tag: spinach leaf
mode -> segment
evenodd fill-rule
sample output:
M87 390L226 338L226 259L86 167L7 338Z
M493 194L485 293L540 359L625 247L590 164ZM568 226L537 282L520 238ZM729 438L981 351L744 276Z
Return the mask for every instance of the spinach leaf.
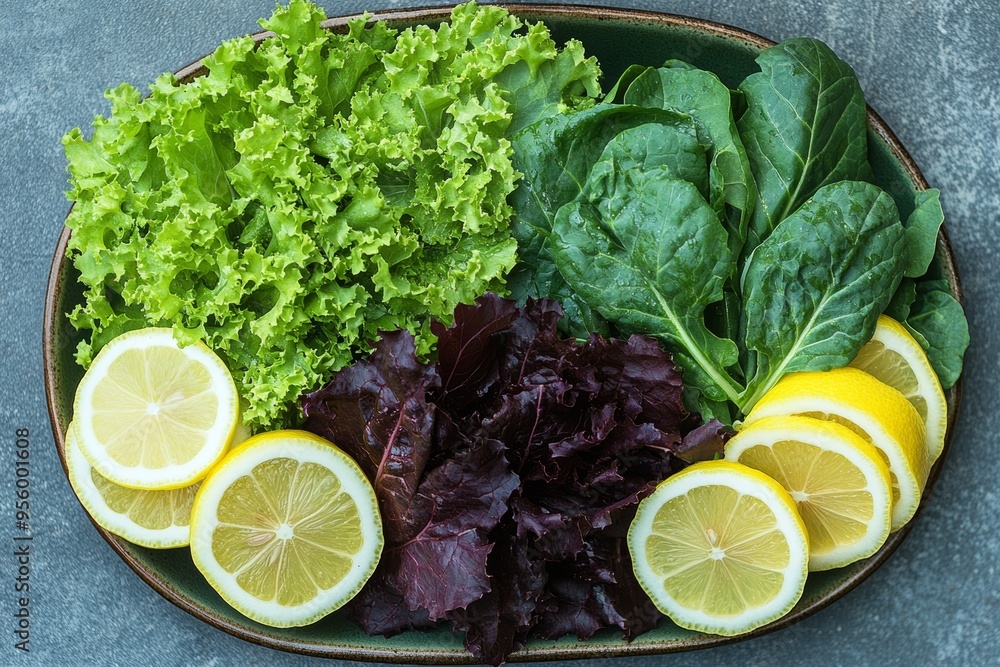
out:
M607 193L616 191L615 182L628 172L661 169L668 171L671 177L692 183L707 200L710 190L710 179L707 152L709 147L700 140L694 124L680 125L667 125L648 123L622 131L608 143L598 162L592 167L582 195L601 206L611 202L603 197Z
M669 59L661 66L664 68L669 68L702 71L694 65L679 59Z
M731 340L718 338L706 327L703 316L706 306L722 299L722 287L734 261L727 247L727 232L694 184L673 178L668 169L646 171L632 170L593 188L598 204L581 197L559 209L552 228L552 246L556 265L572 289L584 299L590 307L616 324L623 333L642 331L657 337L674 352L677 363L685 370L685 384L699 388L710 401L734 400L740 390L725 369L738 361L737 345Z
M915 207L905 224L908 250L908 260L904 275L911 278L923 276L928 270L935 254L938 234L944 218L940 202L940 192L936 188L916 192L914 203Z
M905 324L925 348L928 358L944 389L950 389L961 375L964 354L970 341L968 324L962 306L951 294L947 281L920 281L916 285L917 294Z
M518 214L512 228L519 245L519 264L509 275L507 287L515 298L548 296L563 302L567 315L559 325L581 339L594 330L622 335L640 332L658 337L685 372L685 403L691 409L728 421L746 411L785 373L845 366L869 338L882 311L907 325L941 367L942 381L954 381L962 360L964 319L946 329L938 317L955 309L947 285L935 287L934 253L943 215L936 189L917 193L913 214L902 225L894 201L869 181L866 105L853 70L821 42L794 38L765 51L756 59L761 69L732 92L713 74L672 59L659 68L634 65L626 69L601 105L541 120L514 135L515 168L524 176L509 201Z
M712 144L711 165L711 184L712 194L709 199L730 231L730 249L739 254L747 233L747 227L756 196L756 192L748 158L733 118L730 91L715 74L694 68L680 61L668 61L678 66L647 70L630 85L624 97L625 103L649 107L658 107L690 115L705 128Z
M641 75L648 70L655 70L655 68L637 64L632 64L627 67L613 87L608 92L602 101L608 103L620 104L624 102L624 95L632 83ZM698 69L693 65L684 61L676 59L669 59L661 66L664 68L672 68L694 70Z
M510 201L518 213L512 222L512 232L518 243L519 264L508 275L507 288L513 298L522 301L527 297L547 297L559 300L565 308L565 316L560 324L563 330L579 338L586 338L588 331L607 332L606 324L566 284L554 265L548 243L553 218L560 207L580 195L592 168L601 158L607 145L625 130L648 124L665 126L659 135L683 160L689 151L698 151L697 128L688 116L660 109L647 109L635 106L603 104L580 112L544 118L513 137L514 166L523 176ZM644 158L639 148L620 144L616 150L619 157L656 162L654 157ZM642 143L644 135L639 133L625 143ZM685 176L692 174L690 168L677 165ZM674 159L664 152L663 161Z
M601 157L607 144L623 130L649 123L677 126L683 132L693 123L688 116L659 109L648 109L632 105L616 105L602 104L584 111L544 118L513 136L514 168L523 175L510 201L518 214L513 222L512 229L523 258L526 252L529 260L538 256L559 208L580 194L592 167Z
M607 103L618 104L623 103L624 94L633 81L641 74L650 68L646 66L637 64L629 65L618 80L605 96L602 101Z
M798 38L787 40L762 52L756 60L762 71L747 77L738 88L744 93L747 109L737 122L757 186L758 199L750 225L745 257L782 221L824 185L844 180L870 180L870 168L867 160L866 109L863 95L853 70L822 43L813 39Z
M737 131L732 107L733 93L712 73L700 70L682 61L669 59L661 69L648 69L631 84L625 96L625 102L668 109L689 114L704 128L711 141L710 193L705 195L729 230L728 243L733 256L740 256L756 195L756 190L746 153ZM738 333L740 299L733 281L726 281L724 300L708 308L706 320L710 328L721 337L735 338Z
M900 283L893 296L883 313L901 323L908 317L912 305L916 299L917 294L915 281L910 278L904 277Z
M900 281L906 261L906 238L893 200L873 184L846 181L825 186L792 215L785 219L753 254L744 274L744 298L743 321L746 348L756 371L738 405L745 414L784 373L799 371L819 371L847 365L874 332L878 315L884 310Z

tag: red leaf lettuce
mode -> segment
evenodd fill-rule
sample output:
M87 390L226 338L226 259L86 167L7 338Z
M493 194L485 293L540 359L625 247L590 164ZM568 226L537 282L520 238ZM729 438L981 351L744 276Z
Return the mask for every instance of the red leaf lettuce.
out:
M409 332L385 334L370 359L338 372L327 386L303 398L308 429L332 440L358 461L375 486L385 521L386 549L376 575L352 603L350 611L367 632L390 635L446 619L465 634L466 647L480 660L499 665L532 634L549 639L571 633L584 640L603 627L619 627L629 639L655 626L659 614L635 583L623 538L636 506L659 482L691 461L718 453L726 432L717 421L703 425L683 408L681 374L653 339L640 336L608 341L593 333L584 343L556 335L562 309L552 300L529 301L522 307L489 293L472 306L458 306L452 327L434 324L439 359L432 365L417 361Z

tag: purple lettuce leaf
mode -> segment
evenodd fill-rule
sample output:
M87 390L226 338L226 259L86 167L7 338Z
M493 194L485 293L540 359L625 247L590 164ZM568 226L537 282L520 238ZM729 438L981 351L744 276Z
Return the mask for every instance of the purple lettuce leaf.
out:
M497 540L489 562L489 570L493 584L492 590L464 609L458 609L449 614L454 630L465 632L465 644L472 654L489 664L498 665L505 661L509 654L523 646L534 620L539 598L543 593L547 580L544 562L530 554L527 542L516 538L516 532L508 519L495 532Z
M635 580L625 540L611 536L605 532L594 537L588 545L575 559L555 566L534 633L541 637L553 639L566 634L574 634L580 639L587 639L600 629L607 627L619 627L629 640L655 627L661 615Z
M686 463L695 463L700 461L711 460L717 456L724 456L724 446L726 442L734 433L731 428L714 418L685 434L680 444L675 450L676 455Z
M588 638L599 629L613 625L631 637L655 625L658 614L630 573L620 569L625 549L625 530L638 502L652 491L656 483L684 466L673 454L683 443L683 432L697 422L682 407L680 373L654 340L636 336L627 341L607 341L595 335L583 344L558 337L559 306L550 301L528 301L504 337L498 388L491 391L489 404L460 422L459 428L467 434L498 439L506 444L508 460L521 478L521 487L511 501L514 539L525 546L525 556L545 572L546 585L535 601L533 632L549 638L569 633ZM515 598L512 579L494 577L493 590L463 613L468 645L482 660L519 645L515 633L494 631L482 620L484 608L502 610L502 599ZM490 570L498 569L499 552L489 559ZM595 555L614 552L615 559ZM469 623L470 614L480 621Z
M359 362L336 373L326 386L304 397L302 404L307 420L305 428L333 442L357 462L371 482L379 500L386 541L390 543L401 539L407 530L408 512L430 456L435 426L436 407L426 401L427 392L441 384L434 368L416 359L413 335L405 331L384 334L368 360Z
M637 505L661 481L695 459L710 458L730 434L718 421L699 427L700 418L685 411L681 400L682 376L655 340L635 335L628 340L606 340L594 334L586 341L559 338L557 328L562 311L555 301L529 299L523 307L490 294L456 310L453 326L431 325L439 340L437 365L420 364L413 354L412 339L403 334L387 334L370 359L338 373L329 386L305 398L309 426L347 449L375 481L387 520L386 548L375 576L350 607L366 632L388 634L427 627L443 617L464 634L467 648L481 661L499 665L531 635L553 638L569 633L585 639L602 628L616 627L629 639L654 627L660 615L633 578L625 537Z
M400 564L397 576L404 599L411 609L425 609L432 620L440 619L448 612L469 605L491 589L486 560L493 546L486 538L507 511L507 500L518 486L519 479L509 469L502 444L494 440L481 440L428 474L418 490L408 513L409 531L405 542L398 546Z
M529 298L512 324L505 341L505 353L500 364L501 380L506 388L523 388L545 382L547 378L561 377L568 366L574 362L564 359L572 353L577 344L574 339L560 339L557 333L557 327L563 311L557 302L545 299L535 300Z
M575 634L580 641L588 639L598 630L611 626L623 626L626 620L618 613L604 586L585 581L567 577L550 580L547 590L550 607L541 614L534 628L534 633L544 639L555 639L567 634Z
M604 339L594 335L580 349L577 365L581 368L591 368L601 384L595 402L616 405L623 416L637 424L652 424L665 433L677 433L688 417L681 400L682 379L673 362L654 339L633 334L627 341Z
M436 626L436 622L430 620L428 613L425 609L411 610L407 605L399 588L397 577L399 570L398 555L390 552L384 552L376 572L359 593L349 604L348 610L351 616L369 636L378 634L390 637L408 630L426 630Z
M474 406L483 399L499 378L499 363L503 348L498 343L499 335L510 327L518 312L516 305L513 301L502 299L494 293L488 293L478 299L475 305L459 305L455 312L454 324L447 328L438 321L431 322L431 330L437 337L438 360L436 370L442 379L441 396L435 401L454 415L463 414L468 407Z
M620 538L611 543L613 551L610 557L613 567L614 583L608 586L609 594L614 601L618 613L624 619L623 630L625 639L629 641L655 627L662 616L648 596L638 583L633 572L631 557L624 539ZM627 519L626 526L631 523L631 515Z

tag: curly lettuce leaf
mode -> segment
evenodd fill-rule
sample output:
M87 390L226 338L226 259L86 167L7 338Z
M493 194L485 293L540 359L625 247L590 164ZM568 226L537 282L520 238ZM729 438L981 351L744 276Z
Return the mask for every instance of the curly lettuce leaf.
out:
M306 0L293 0L261 25L276 34L257 46L249 37L227 41L205 60L206 74L183 84L166 74L155 81L146 100L127 84L108 92L111 116L96 118L90 140L77 128L63 138L71 176L70 255L80 273L85 301L69 317L87 335L76 356L84 367L107 341L124 331L150 325L172 326L182 344L202 339L229 365L243 399L243 419L255 429L291 425L301 418L293 400L372 347L380 331L406 329L416 335L418 354L430 351L430 318L450 322L455 306L502 287L517 258L508 199L516 180L510 137L520 126L566 109L586 107L597 90L597 63L574 41L560 51L542 24L526 27L504 9L467 4L456 7L449 22L397 31L359 19L342 35L323 30L324 11Z

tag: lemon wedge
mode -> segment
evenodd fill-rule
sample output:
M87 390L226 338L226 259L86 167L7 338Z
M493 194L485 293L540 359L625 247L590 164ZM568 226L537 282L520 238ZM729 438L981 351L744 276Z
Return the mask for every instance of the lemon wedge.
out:
M195 564L209 582L232 607L253 620L275 627L305 626L334 611L356 595L374 571L383 547L382 527L374 491L360 468L349 456L325 440L305 431L277 431L254 436L228 454L203 483L194 502L191 524L191 552Z
M226 451L239 419L238 399L234 382L224 363L205 344L197 343L180 348L168 328L149 328L125 333L109 342L96 357L78 387L74 403L75 434L83 453L100 475L119 485L139 489L168 489L189 486L203 477Z
M809 570L816 571L838 568L874 554L884 543L890 532L892 501L891 482L888 468L873 446L848 428L835 422L805 417L764 417L741 431L725 445L726 459L744 464L767 475L780 484L794 500L808 532L810 548Z
M894 319L883 315L878 318L877 328L870 342L864 345L850 365L868 373L901 392L914 407L924 422L929 463L933 465L943 451L947 426L947 404L942 387L923 349L906 329Z
M806 530L790 496L778 483L763 474L739 463L717 460L695 464L661 483L652 495L641 502L628 533L628 544L637 580L656 606L679 626L698 631L730 636L745 633L787 614L801 596L808 571L809 548Z
M764 417L795 415L819 418L840 423L874 445L889 468L893 496L892 531L901 528L916 512L929 469L923 423L917 411L901 393L862 371L849 367L822 372L803 372L787 374L755 405L744 422L745 427Z
M81 503L97 524L110 532L136 544L150 548L173 548L185 546L189 543L189 526L191 509L199 483L173 490L139 490L120 486L106 479L95 470L83 454L71 425L65 437L65 453L70 483Z

